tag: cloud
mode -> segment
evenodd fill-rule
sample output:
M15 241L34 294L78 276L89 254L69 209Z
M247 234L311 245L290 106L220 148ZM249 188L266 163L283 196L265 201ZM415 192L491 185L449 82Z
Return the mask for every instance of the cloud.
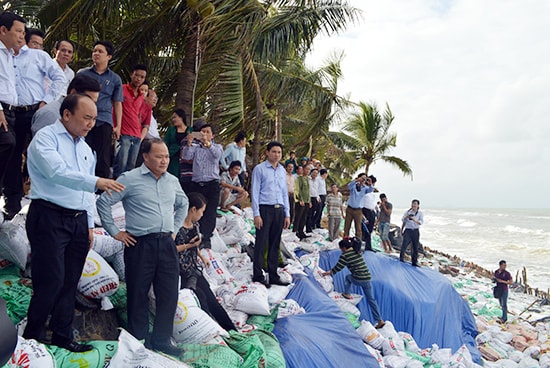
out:
M339 94L349 94L353 101L376 102L381 109L387 101L396 117L394 128L398 138L398 147L391 153L408 161L415 172L412 182L387 164L377 163L371 170L379 179L379 187L393 197L397 206L406 206L412 197L422 197L425 205L435 207L536 207L550 208L550 196L546 195L550 174L550 154L547 141L550 134L550 95L547 91L550 84L550 45L547 41L548 35L547 19L550 12L550 3L540 0L525 2L494 0L481 1L369 0L351 0L350 4L363 10L363 21L338 37L324 37L317 40L308 62L316 67L335 50L343 50L345 55L342 65L344 77L339 86Z

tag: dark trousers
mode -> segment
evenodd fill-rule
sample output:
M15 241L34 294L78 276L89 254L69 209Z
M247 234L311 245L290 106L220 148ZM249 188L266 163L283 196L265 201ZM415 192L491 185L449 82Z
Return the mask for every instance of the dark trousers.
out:
M411 254L412 264L416 266L418 259L419 237L419 229L405 229L403 235L403 239L400 252L400 260L403 261L406 250L409 244L412 243Z
M211 248L210 239L216 226L216 214L219 201L220 187L218 179L207 182L191 182L189 186L190 188L190 192L197 192L203 194L207 201L205 210L202 217L199 221L201 234L203 235L203 240L201 244L201 248Z
M274 280L278 280L277 269L279 261L279 253L282 230L283 230L285 216L283 207L276 208L271 205L259 205L260 215L263 222L261 229L256 228L256 237L254 249L253 270L253 281L259 281L263 280L263 274L262 272L265 249L267 246L267 258L268 272L270 283Z
M4 110L4 115L8 124L8 131L6 131L2 128L0 128L0 191L3 187L3 179L12 155L16 142L14 130L15 120L15 115L12 111Z
M56 210L46 206L38 200L32 200L26 222L27 235L30 242L32 254L31 265L33 292L28 312L28 320L24 334L25 339L43 339L48 315L52 314L49 325L53 332L52 343L59 344L70 342L73 338L72 329L77 285L80 279L89 248L88 227L86 211L82 211L79 215L66 211Z
M294 232L295 231L297 235L303 235L304 233L304 227L306 226L307 214L309 210L309 204L304 202L304 206L301 206L299 202L296 202L295 205Z
M15 113L15 123L14 127L15 141L15 145L10 159L8 160L3 183L3 193L5 197L5 205L7 212L14 213L21 211L21 200L24 194L23 190L22 169L22 156L31 138L31 131L30 129L32 117L36 110L28 111Z
M366 244L365 245L365 249L368 250L372 250L371 240L372 236L372 232L374 228L375 218L375 213L374 211L367 208L362 208L362 211L363 215L367 221L366 228L367 226L368 234L363 234L363 237Z
M289 203L290 219L290 223L292 224L294 223L295 209L295 204L294 193L289 193L288 195L289 199ZM292 230L295 231L295 229Z
M207 280L202 275L197 278L196 288L193 290L199 300L202 311L203 310L210 315L213 319L217 321L220 326L226 330L236 330L235 326L225 310L220 304L213 293Z
M309 209L307 215L306 228L306 232L311 232L315 227L316 229L315 222L320 203L318 201L316 197L311 197L311 202L312 206Z
M317 228L321 228L321 220L323 211L325 206L326 200L326 195L320 195L321 202L319 203L319 207L317 213L316 211L315 226Z
M99 177L106 178L112 177L111 176L110 168L113 154L112 135L113 129L111 125L107 123L101 123L101 125L96 125L88 134L85 139L88 144L96 154L97 163L96 164L95 175Z
M148 336L149 324L149 312L148 293L152 283L156 299L156 311L151 342L155 344L164 344L168 342L172 334L174 317L177 305L178 295L179 263L174 241L170 235L159 237L151 235L137 237L136 245L124 248L125 272L127 291L128 329L131 334L138 339L144 339Z

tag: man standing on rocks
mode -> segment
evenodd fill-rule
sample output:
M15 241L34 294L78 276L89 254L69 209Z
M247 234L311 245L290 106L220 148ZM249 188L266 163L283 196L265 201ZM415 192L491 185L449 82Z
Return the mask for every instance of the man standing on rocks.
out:
M505 260L501 260L499 263L499 269L496 270L494 274L495 280L497 284L496 287L499 292L500 297L498 299L500 305L502 309L502 317L498 319L498 322L503 323L507 322L507 307L508 289L508 285L512 285L512 278L510 273L506 270L507 264Z

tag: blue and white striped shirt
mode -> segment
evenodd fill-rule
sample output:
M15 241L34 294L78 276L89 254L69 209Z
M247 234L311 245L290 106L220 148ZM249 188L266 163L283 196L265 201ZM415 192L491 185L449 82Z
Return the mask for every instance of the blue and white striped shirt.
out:
M186 160L193 160L193 169L192 182L206 182L220 179L219 172L219 165L220 159L223 153L223 147L219 144L212 143L208 149L201 144L189 146L184 145L182 149L182 158Z

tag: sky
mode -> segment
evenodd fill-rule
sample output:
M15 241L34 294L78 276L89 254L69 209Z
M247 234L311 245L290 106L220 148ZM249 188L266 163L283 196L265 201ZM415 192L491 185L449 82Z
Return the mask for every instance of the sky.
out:
M418 198L423 208L550 208L549 186L550 182L550 62L550 2L546 0L444 0L348 0L349 4L362 10L362 19L339 36L317 38L306 62L312 67L319 67L331 54L344 52L342 64L343 76L337 91L356 102L376 103L381 111L387 101L395 117L392 130L397 134L397 147L389 153L408 161L413 171L413 180L403 176L399 170L385 163L375 163L368 172L378 178L377 186L395 206L406 207L413 198Z

